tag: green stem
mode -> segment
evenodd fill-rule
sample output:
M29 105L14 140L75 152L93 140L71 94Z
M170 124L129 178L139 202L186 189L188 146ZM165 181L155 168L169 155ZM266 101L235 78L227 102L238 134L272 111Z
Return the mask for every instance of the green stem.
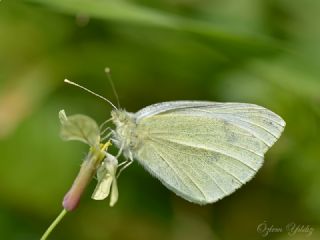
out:
M40 240L46 240L53 230L63 218L67 212L66 208L65 210L64 208L62 211L52 223L47 229L45 232L42 236Z

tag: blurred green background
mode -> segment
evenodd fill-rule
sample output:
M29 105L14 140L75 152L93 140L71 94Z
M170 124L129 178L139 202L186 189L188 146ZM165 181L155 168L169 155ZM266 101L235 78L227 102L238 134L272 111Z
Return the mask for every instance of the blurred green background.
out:
M62 197L71 184L88 147L80 143L62 141L59 137L58 110L65 109L68 114L81 113L89 115L101 123L109 117L110 107L97 98L63 83L64 77L73 80L115 101L104 72L105 67L110 66L121 104L129 111L136 111L149 104L171 100L189 99L197 100L250 102L267 107L283 117L288 125L280 139L267 154L265 164L254 179L232 195L214 204L201 207L184 201L168 190L135 163L125 171L119 180L120 200L114 208L110 208L107 201L94 201L89 198L96 182L91 184L76 212L68 215L49 239L114 239L133 240L156 239L182 240L231 239L263 239L262 233L256 230L260 226L282 228L282 233L268 233L267 239L320 239L320 123L320 1L310 0L158 0L154 1L138 0L66 0L62 1L42 0L16 1L1 0L0 6L0 239L38 239L49 224L61 209ZM312 234L305 233L287 234L286 225L295 223L296 227L313 228Z

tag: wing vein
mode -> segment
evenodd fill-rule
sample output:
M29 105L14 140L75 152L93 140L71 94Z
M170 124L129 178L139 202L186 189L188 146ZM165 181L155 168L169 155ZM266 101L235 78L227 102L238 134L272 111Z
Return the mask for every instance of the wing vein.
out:
M170 164L169 163L163 155L163 154L159 152L159 151L156 147L152 145L155 151L160 157L174 172L176 176L178 176L181 181L186 187L190 192L190 190L186 184L184 183L183 178L182 180L180 176L177 172L177 169ZM183 170L184 169L179 168L179 170L185 173L185 174L191 181L194 185L199 191L203 196L206 201L207 199L207 197L203 191L194 180L190 175Z
M224 155L231 158L232 159L238 161L244 165L245 166L254 171L256 171L255 169L246 163L244 162L240 159L227 154L222 152L220 152L214 149L210 148L205 148L201 146L192 145L188 143L181 142L173 140L169 140L168 139L164 140L166 141L177 144L184 146L201 149L207 151L209 151L223 155ZM172 149L172 150L176 152L180 153L182 152L178 151L167 144L166 147L168 147ZM182 153L192 156L197 156L199 155L183 152ZM159 143L159 139L157 142L156 138L152 137L154 138L150 138L150 139ZM162 138L161 140L163 140Z
M168 132L170 131L153 131L148 133L153 134L172 134L172 131ZM204 135L217 137L218 136L207 132L197 132L192 135ZM235 132L238 134L240 134L244 136L251 137L255 137L255 136L251 134L247 134L239 132ZM189 135L190 133L191 132L183 131L179 129L179 134L181 133Z
M279 137L277 136L264 127L258 124L244 119L239 117L235 116L235 118L246 123L248 123L258 127L262 129L270 134L277 139ZM223 119L228 120L228 118L226 119L221 116L220 117L218 113L217 116L216 114L209 111L204 110L200 109L196 109L196 108L193 110L203 112L215 115L218 117L222 118Z
M260 157L263 157L263 155L259 154L259 153L244 147L237 145L233 143L228 142L230 145L241 149L244 150L248 151ZM169 136L173 133L172 132L168 132L162 131L164 132L153 132L149 135L155 135L156 138L162 138L160 139L165 140L168 139L158 135L164 134L168 134ZM179 134L182 133L189 135L197 136L198 135L202 135L211 136L218 137L213 134L203 133L198 133L200 132L190 134L190 133L180 131ZM254 135L247 135L252 137Z
M219 168L227 174L234 178L236 180L241 184L242 184L246 183L242 181L237 177L230 172L226 170L226 169L222 167L215 162L214 161L215 166Z
M218 112L216 111L211 113L218 114L226 114L237 115L239 113L248 113L256 117L260 117L267 120L271 121L271 122L276 124L282 128L284 126L280 123L283 121L279 121L282 119L277 119L269 117L270 116L267 112L259 111L241 111L234 113L236 112L222 112L224 111ZM243 118L243 116L240 116L240 118ZM237 116L236 116L237 118L239 117ZM275 115L274 117L276 117ZM259 114L260 113L262 114Z
M223 168L214 161L213 161L215 165L216 166L227 174L229 175L241 184L243 184L246 182L242 182L239 178L235 176L231 173L227 171L227 170ZM229 193L225 191L216 181L212 176L205 171L201 171L203 172L213 180L215 184L224 194L228 194ZM182 153L178 151L177 151L173 148L170 146L165 146L167 147L174 151L178 153ZM196 154L192 154L184 152L184 154L193 156L197 156ZM252 169L254 173L255 171L256 173L256 170ZM200 192L200 189L199 190Z
M204 170L201 169L200 171L201 171L207 175L208 177L209 175L209 177L214 183L220 191L224 194L228 194L216 181L211 175ZM214 170L214 171L218 172L215 170ZM204 167L203 169L205 169Z

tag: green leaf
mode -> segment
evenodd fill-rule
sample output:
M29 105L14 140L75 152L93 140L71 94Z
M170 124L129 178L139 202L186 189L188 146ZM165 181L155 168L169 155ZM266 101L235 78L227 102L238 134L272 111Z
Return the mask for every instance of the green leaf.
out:
M79 114L74 115L67 117L64 110L59 111L59 117L61 124L61 130L60 134L63 140L77 140L86 143L91 146L97 146L100 142L100 131L98 126L96 122L91 118L87 116Z
M245 53L258 54L283 50L283 46L276 40L268 36L259 34L252 31L245 32L234 29L227 30L212 22L206 21L199 19L189 18L163 11L148 7L129 1L110 0L106 1L96 0L69 0L61 1L39 0L27 0L31 2L39 3L58 10L65 13L74 15L83 14L89 17L101 19L109 21L127 23L132 25L153 27L183 32L193 35L199 40L207 42L219 49L223 48L227 52L240 51Z

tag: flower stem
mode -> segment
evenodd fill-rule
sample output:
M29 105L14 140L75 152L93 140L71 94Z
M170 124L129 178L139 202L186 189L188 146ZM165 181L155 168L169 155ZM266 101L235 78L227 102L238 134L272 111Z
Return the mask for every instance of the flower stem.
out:
M59 215L57 217L47 229L45 232L42 236L40 240L46 240L53 230L63 218L66 215L67 211L66 209L63 209Z
M68 211L72 211L76 208L85 189L88 184L95 173L98 167L101 162L105 157L105 153L104 153L111 144L111 142L109 141L104 144L100 144L100 146L96 148L91 148L89 152L80 169L79 173L74 182L71 188L67 193L64 198L63 203L63 209L61 213L57 217L48 228L42 236L40 240L46 240L53 230L63 218Z
M79 203L81 197L85 189L96 172L98 167L101 162L105 157L105 153L104 152L108 147L110 145L110 141L102 145L102 144L97 148L91 148L89 153L81 166L80 170L72 186L65 196L62 205L67 211L71 211L75 210Z

